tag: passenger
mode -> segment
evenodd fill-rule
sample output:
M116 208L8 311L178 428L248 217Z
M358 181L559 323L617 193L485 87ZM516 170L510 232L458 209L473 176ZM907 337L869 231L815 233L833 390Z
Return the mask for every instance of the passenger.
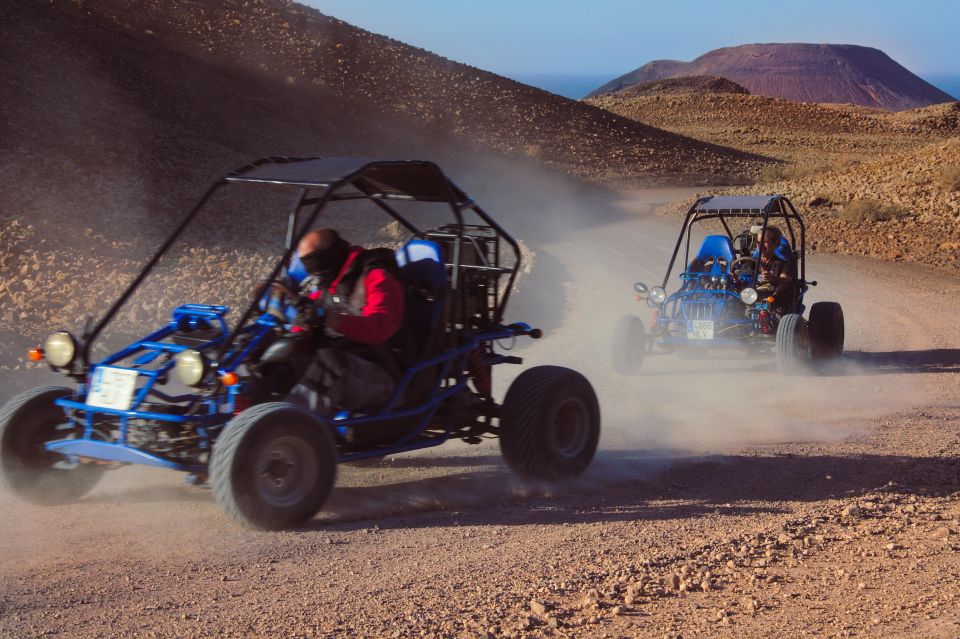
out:
M762 297L774 297L770 307L772 312L778 316L790 311L793 301L796 283L795 263L788 244L784 243L781 231L776 226L768 226L765 231L757 234L758 279L756 288Z
M300 295L309 298L323 312L320 344L305 372L285 399L328 416L339 410L364 410L383 406L394 391L399 374L403 346L401 337L404 307L404 292L393 252L388 249L367 249L350 245L334 229L310 230L299 242L296 253L308 275L298 282L292 282Z

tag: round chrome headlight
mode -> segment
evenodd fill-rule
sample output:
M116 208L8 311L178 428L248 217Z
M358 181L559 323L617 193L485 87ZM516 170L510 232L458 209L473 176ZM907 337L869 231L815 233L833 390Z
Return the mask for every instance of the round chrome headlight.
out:
M749 287L742 290L740 296L741 300L747 305L752 305L756 302L758 298L758 294L756 290Z
M663 303L666 298L666 291L661 287L657 286L650 289L649 294L649 298L651 302L658 305Z
M176 355L173 373L175 378L184 385L193 386L200 384L206 374L209 367L207 359L198 351L192 349L188 349L180 352Z
M48 336L44 342L44 352L46 360L53 366L63 368L69 366L73 360L76 353L77 347L76 341L70 333L63 331L59 331Z
M633 287L636 293L641 294L639 295L644 295L648 294L649 290L645 284L641 282L636 282Z

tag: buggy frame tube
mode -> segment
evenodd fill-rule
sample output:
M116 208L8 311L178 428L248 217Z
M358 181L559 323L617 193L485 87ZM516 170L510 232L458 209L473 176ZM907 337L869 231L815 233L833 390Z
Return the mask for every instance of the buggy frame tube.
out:
M308 188L301 188L299 192L298 197L288 216L288 225L285 240L285 250L291 247L293 236L296 230L300 210L304 203L308 192Z

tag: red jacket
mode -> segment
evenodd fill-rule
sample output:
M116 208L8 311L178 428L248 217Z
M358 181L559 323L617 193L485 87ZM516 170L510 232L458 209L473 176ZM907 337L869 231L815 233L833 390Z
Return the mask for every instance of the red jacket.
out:
M327 326L348 339L362 344L377 345L384 343L396 334L402 325L404 309L404 286L384 268L372 267L354 287L363 286L363 306L351 312L332 312L327 320ZM361 247L354 246L337 277L333 281L328 288L331 295L336 294L337 286L352 264L365 250Z

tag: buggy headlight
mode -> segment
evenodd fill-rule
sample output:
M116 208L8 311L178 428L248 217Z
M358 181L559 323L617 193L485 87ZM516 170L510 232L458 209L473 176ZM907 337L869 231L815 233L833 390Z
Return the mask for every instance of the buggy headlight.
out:
M633 286L636 293L640 295L646 295L650 292L648 288L643 282L636 282Z
M657 286L650 289L649 294L649 298L651 302L658 305L663 303L666 298L666 291L661 287Z
M63 331L59 331L48 336L44 342L44 350L45 356L48 362L55 367L64 368L70 365L74 358L77 348L76 340L70 333Z
M740 297L743 302L747 305L752 305L756 302L758 298L758 294L756 290L752 288L748 287L741 291Z
M178 353L175 359L174 370L174 376L177 380L185 385L192 386L198 385L204 378L209 368L209 364L206 358L198 351L192 349L188 349Z

